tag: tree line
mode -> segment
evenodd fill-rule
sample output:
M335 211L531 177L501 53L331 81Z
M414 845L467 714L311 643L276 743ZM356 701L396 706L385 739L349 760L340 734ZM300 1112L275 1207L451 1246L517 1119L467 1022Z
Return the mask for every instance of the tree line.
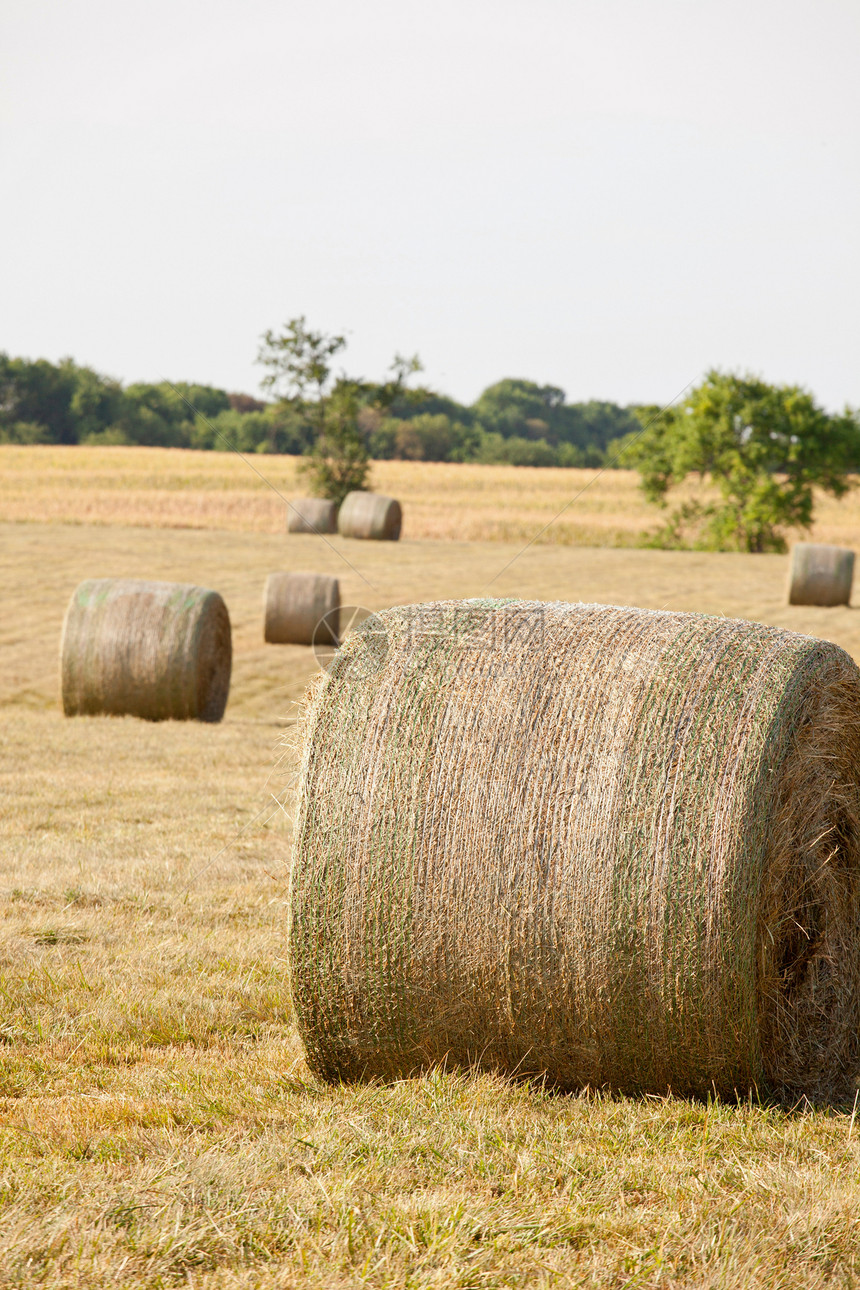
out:
M266 400L206 385L183 382L122 384L68 358L56 364L41 359L34 361L0 352L0 443L133 445L309 455L320 436L318 398L307 389ZM356 426L371 459L504 463L525 466L602 466L610 443L639 428L635 409L601 401L567 403L563 389L522 379L504 379L488 387L472 405L465 405L422 384L410 387L395 377L390 381L348 380Z

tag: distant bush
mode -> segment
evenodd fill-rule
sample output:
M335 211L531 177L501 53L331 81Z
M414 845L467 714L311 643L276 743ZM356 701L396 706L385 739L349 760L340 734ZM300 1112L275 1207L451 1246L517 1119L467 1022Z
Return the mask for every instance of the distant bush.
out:
M0 425L0 443L35 444L44 444L54 442L50 429L46 426L37 422L17 421L4 426Z
M265 411L241 412L230 408L210 418L197 417L193 425L190 446L200 449L226 450L232 448L244 453L255 452L299 455L307 451L313 444L312 431L300 415L292 409L273 405L264 405Z
M543 467L599 467L604 464L605 456L600 450L594 447L583 449L565 442L555 446L542 439L529 440L516 435L506 438L495 432L480 431L477 460L490 464L508 464L518 466Z
M374 420L365 416L360 422L366 433L371 457L378 459L395 459L421 461L465 461L475 459L481 433L474 428L452 419L446 414L421 413L411 419L389 418Z
M556 466L558 461L555 448L543 439L531 440L518 436L503 437L500 433L483 431L481 435L477 460L490 464L506 464L524 466Z

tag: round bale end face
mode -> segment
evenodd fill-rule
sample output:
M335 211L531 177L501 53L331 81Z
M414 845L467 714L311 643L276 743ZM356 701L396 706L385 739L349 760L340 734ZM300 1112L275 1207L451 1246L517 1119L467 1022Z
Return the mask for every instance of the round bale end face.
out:
M400 1078L440 1062L542 1077L561 1089L608 1085L630 1092L734 1095L751 1089L824 1100L851 1094L860 1051L860 672L844 652L827 643L751 623L602 606L481 601L402 607L380 613L386 633L351 637L308 697L291 887L290 976L300 1029L313 1070L328 1079Z
M332 534L337 532L337 518L338 508L335 502L318 498L297 498L288 504L287 519L287 532L293 534Z
M789 577L789 604L826 607L849 604L852 590L855 555L853 550L832 545L809 543L796 543L792 549Z
M80 584L73 595L64 620L60 651L62 704L65 715L134 715L148 720L191 719L217 723L223 716L229 691L232 658L231 629L228 611L221 596L214 591L189 585L126 579L91 579Z
M217 724L223 718L229 694L232 665L232 634L228 610L220 594L210 590L201 601L191 654L195 661L196 687L193 715L200 721Z
M336 577L308 572L278 572L269 575L264 588L264 639L267 644L338 645L340 594L339 581Z
M355 491L348 494L341 506L338 516L338 531L343 536L361 539L394 541L399 540L402 528L402 509L400 503L395 499L372 493Z

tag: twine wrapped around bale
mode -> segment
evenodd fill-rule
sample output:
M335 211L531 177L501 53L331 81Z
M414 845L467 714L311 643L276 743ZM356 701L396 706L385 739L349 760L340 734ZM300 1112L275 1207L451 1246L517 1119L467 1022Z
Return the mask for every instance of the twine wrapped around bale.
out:
M343 536L354 538L397 541L400 537L402 525L402 510L399 502L391 498L367 492L354 491L347 494L338 512L338 531Z
M61 681L63 709L66 715L127 714L151 720L192 719L210 722L221 721L228 697L232 657L231 628L227 608L218 592L191 585L122 579L93 579L82 582L73 594L65 616L61 641Z
M338 613L340 605L340 591L338 578L332 576L305 572L281 572L268 575L264 590L264 638L267 643L283 644L290 643L310 645L338 645Z
M317 498L297 498L288 505L287 522L287 533L331 534L337 532L337 518L338 508L336 502Z
M325 1078L403 1077L439 1062L545 1076L560 1089L612 1085L620 1090L731 1095L755 1088L785 1097L840 1098L857 1072L860 1003L860 670L842 650L830 643L760 625L695 615L593 605L473 601L393 608L374 616L374 631L351 636L308 695L291 887L290 975L298 1022L312 1069Z
M850 602L853 579L855 555L853 550L832 545L808 543L797 543L793 546L789 579L789 603L793 605L831 606L846 605Z

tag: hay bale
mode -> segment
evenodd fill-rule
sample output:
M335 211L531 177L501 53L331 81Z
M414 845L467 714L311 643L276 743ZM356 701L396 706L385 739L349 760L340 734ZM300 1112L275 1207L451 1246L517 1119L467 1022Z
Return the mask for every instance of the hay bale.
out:
M338 530L341 535L354 538L397 541L400 536L402 524L402 510L399 502L394 499L367 492L354 491L348 493L341 506L338 516Z
M386 631L352 635L308 695L291 888L290 977L298 1021L312 1069L325 1078L403 1077L437 1062L477 1066L546 1077L561 1089L610 1085L622 1090L727 1095L758 1088L786 1097L837 1098L854 1086L860 1023L860 670L831 643L751 623L686 614L600 606L476 601L393 608L375 616Z
M821 606L847 605L850 601L852 587L855 555L853 550L825 544L797 543L793 546L789 580L789 604Z
M337 532L337 503L328 500L317 498L298 498L291 501L288 506L287 525L288 533L331 534Z
M340 592L338 579L332 576L305 572L279 572L268 575L264 590L264 638L267 643L284 644L291 643L309 645L337 645Z
M63 708L66 716L92 714L129 714L151 720L194 719L213 723L222 719L229 691L232 652L230 619L224 601L217 592L190 585L122 579L90 579L79 584L65 614L61 642L61 683Z

